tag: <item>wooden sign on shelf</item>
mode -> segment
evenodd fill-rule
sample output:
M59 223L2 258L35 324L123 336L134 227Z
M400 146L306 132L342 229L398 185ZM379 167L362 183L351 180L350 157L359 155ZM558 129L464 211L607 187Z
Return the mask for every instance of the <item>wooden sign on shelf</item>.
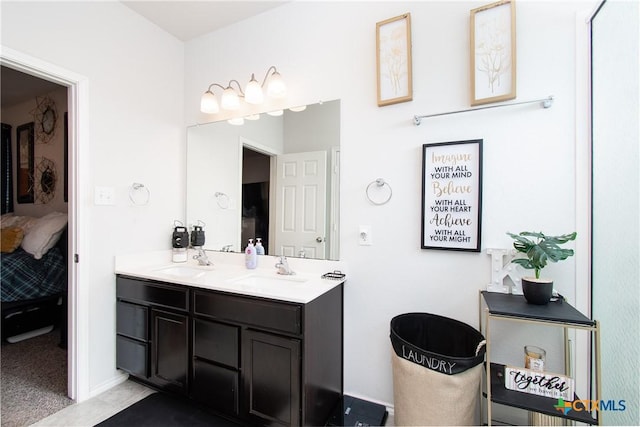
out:
M574 379L559 374L529 370L529 369L505 366L505 387L510 390L522 392L556 399L559 398L570 401L574 399Z

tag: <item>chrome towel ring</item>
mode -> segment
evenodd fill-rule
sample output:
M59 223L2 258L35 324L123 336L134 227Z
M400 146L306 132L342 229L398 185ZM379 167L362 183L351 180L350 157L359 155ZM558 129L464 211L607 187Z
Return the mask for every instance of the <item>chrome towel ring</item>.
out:
M388 183L382 178L377 178L376 180L371 182L366 189L366 195L368 199L372 204L377 205L383 205L389 202L392 196L392 189ZM372 198L372 194L378 195ZM384 195L385 192L389 194Z

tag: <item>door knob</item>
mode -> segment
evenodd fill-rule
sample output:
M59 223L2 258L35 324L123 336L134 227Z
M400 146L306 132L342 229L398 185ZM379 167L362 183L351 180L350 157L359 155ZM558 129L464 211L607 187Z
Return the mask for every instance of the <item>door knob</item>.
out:
M324 240L324 237L320 237L320 236L316 238L316 242L320 243L324 242L325 238Z

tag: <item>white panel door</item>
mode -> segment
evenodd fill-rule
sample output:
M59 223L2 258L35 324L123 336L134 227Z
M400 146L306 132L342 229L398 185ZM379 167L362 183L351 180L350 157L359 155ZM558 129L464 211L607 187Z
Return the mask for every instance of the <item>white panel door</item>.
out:
M276 167L276 214L275 243L276 255L281 255L298 257L302 256L317 259L326 259L326 170L327 156L326 151L315 151L311 152L288 154L277 156Z

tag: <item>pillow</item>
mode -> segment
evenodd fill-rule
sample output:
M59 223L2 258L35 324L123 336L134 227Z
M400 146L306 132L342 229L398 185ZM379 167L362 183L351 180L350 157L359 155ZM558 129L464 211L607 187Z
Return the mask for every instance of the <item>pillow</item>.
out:
M22 228L18 227L8 227L0 229L1 241L1 253L11 253L15 251L20 245L22 241L24 236L24 232Z
M22 248L27 252L33 255L35 259L41 259L44 254L56 244L64 230L67 223L67 215L57 212L53 212L43 217L38 219L35 223L25 235L22 241Z
M29 216L20 216L11 214L2 214L1 220L1 224L2 228L11 227L19 227L23 229L25 235L28 234L30 228L37 222L38 218L33 217Z

